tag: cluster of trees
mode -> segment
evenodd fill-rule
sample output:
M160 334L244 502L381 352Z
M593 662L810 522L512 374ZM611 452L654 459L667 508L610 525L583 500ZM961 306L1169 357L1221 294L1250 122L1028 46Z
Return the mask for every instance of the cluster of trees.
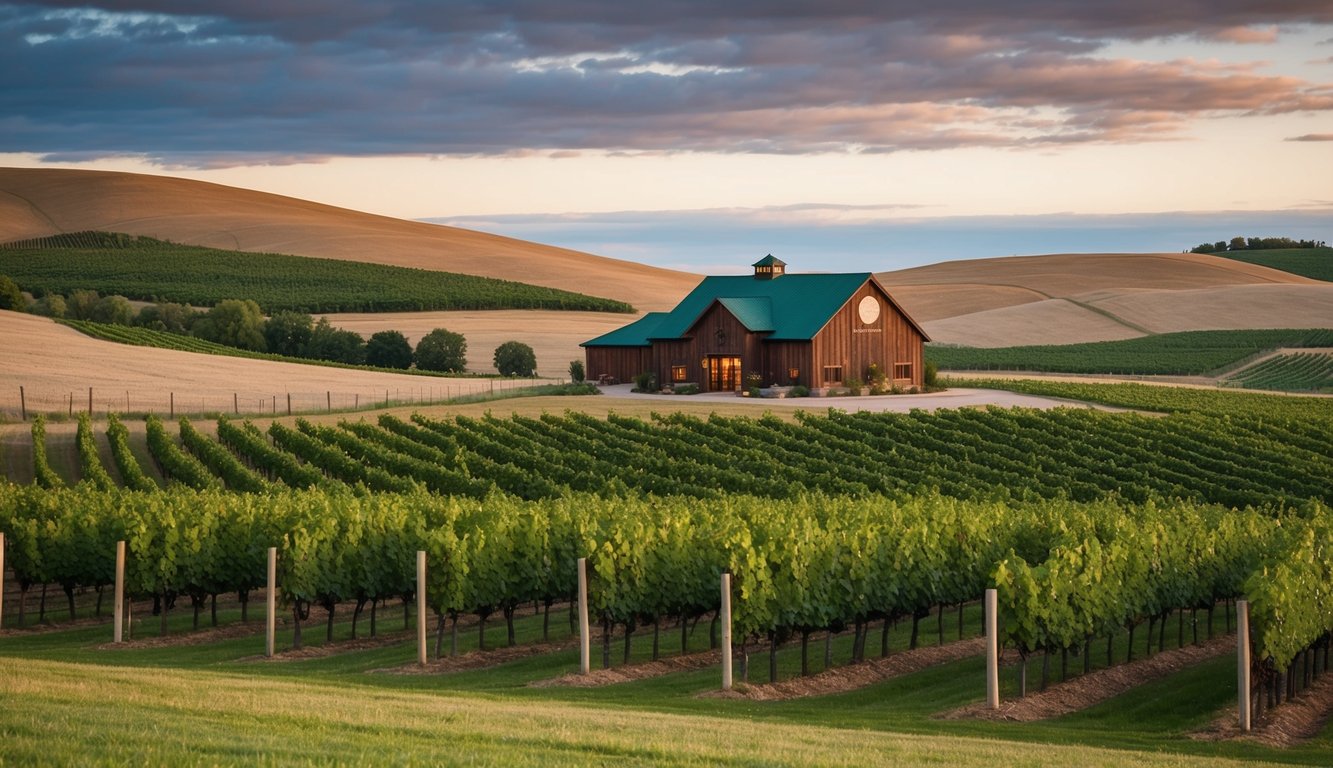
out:
M52 292L30 302L11 278L0 274L0 309L30 312L50 317L138 327L190 336L236 348L286 356L407 370L415 365L418 369L440 372L465 372L467 343L463 335L439 327L422 337L414 349L403 333L395 330L378 331L367 340L355 332L336 328L326 318L295 311L281 311L268 318L253 300L226 299L205 312L174 302L159 302L136 309L124 296L101 296L93 290L73 290L67 297ZM536 369L535 353L529 345L509 340L495 349L493 361L498 371L505 376L533 376Z
M1322 240L1297 240L1285 237L1269 237L1265 238L1236 236L1229 241L1218 241L1214 243L1204 243L1190 249L1190 253L1218 253L1232 251L1282 249L1298 249L1321 248L1326 247L1326 242Z

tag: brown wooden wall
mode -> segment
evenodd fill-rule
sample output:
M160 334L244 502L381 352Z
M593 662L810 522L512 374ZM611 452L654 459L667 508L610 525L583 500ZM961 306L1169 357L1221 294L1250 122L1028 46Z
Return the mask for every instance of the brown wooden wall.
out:
M763 353L762 371L766 382L776 382L781 385L791 385L788 375L789 368L799 369L796 383L809 387L819 385L814 383L814 360L811 342L803 342L781 341L783 342L766 342L761 345Z
M923 384L924 338L893 304L886 293L874 281L868 281L848 301L813 339L813 386L824 386L822 378L824 366L842 366L844 380L853 377L866 381L871 362L878 364L894 383L906 386ZM880 314L874 323L864 325L859 318L858 307L863 298L874 295L880 302ZM894 366L900 363L912 364L911 378L894 379Z
M686 365L689 372L688 381L699 384L702 390L708 391L709 385L707 374L702 365L703 359L709 355L739 356L742 360L742 369L746 374L753 370L758 371L760 338L750 332L725 308L716 303L705 312L690 330L690 336L677 341L655 342L653 346L653 367L661 382L669 382L672 365ZM723 334L719 340L718 331Z
M652 350L648 347L585 347L585 372L588 379L595 382L604 374L608 374L624 382L630 382L640 373L652 369Z

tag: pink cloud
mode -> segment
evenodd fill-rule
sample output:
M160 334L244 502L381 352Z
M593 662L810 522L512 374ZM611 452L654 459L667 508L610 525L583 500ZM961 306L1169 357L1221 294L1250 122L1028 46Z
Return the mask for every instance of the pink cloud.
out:
M1228 27L1216 30L1206 35L1209 39L1238 44L1270 44L1278 41L1278 29L1275 25L1266 27L1238 26Z

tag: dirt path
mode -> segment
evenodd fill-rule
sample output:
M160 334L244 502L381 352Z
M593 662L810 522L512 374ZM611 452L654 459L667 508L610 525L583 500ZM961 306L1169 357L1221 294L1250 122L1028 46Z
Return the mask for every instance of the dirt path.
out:
M211 627L161 636L154 636L136 640L129 640L118 644L105 642L94 647L99 650L121 650L205 645L223 640L256 635L263 633L265 624L252 618L246 623L237 622L217 627ZM135 622L153 624L156 618L149 616Z
M1093 706L1143 684L1169 676L1188 666L1235 651L1235 636L1223 636L1199 645L1161 652L1151 657L1085 674L1051 686L1044 691L1029 694L1024 698L1001 702L1000 709L992 710L986 708L985 702L977 702L941 715L941 719L960 719L969 718L1026 722L1058 717Z
M472 651L456 656L446 656L429 661L424 667L413 662L396 667L371 670L371 673L405 675L431 675L494 667L516 660L565 650L577 644L577 639L573 638L563 642L555 643L542 642L493 648L482 651Z
M553 679L531 682L530 687L598 687L652 678L683 671L692 671L718 665L721 661L720 652L715 650L679 656L675 656L647 662L606 669L593 669L586 675L571 673Z
M840 693L858 689L889 679L917 672L926 668L978 655L984 652L984 638L979 637L946 644L899 652L886 658L868 659L863 663L831 668L810 676L793 678L775 683L738 685L731 691L710 691L699 695L705 698L726 698L762 701L791 699Z
M1272 710L1266 710L1260 721L1252 723L1252 729L1248 734L1240 730L1235 707L1229 707L1212 722L1206 729L1190 734L1191 738L1204 741L1241 740L1279 748L1294 746L1317 736L1333 716L1333 674L1324 673L1305 690Z

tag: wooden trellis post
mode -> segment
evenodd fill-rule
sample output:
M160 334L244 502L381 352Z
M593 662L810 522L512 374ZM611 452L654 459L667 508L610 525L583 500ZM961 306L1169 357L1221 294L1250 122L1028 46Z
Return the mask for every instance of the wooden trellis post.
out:
M722 653L721 657L722 665L722 690L727 691L732 689L733 680L732 659L731 573L722 573L721 578L721 613Z
M998 601L996 589L990 588L985 591L985 624L987 671L986 679L987 701L987 708L993 710L999 708L1000 699L999 695L998 644Z
M426 585L426 551L417 551L417 618L418 663L422 666L427 665L426 612L427 608Z
M276 547L269 547L267 555L267 575L266 648L265 655L270 658L274 656L275 648L277 587L276 582L276 566L277 552Z
M1239 725L1242 731L1250 731L1252 727L1251 702L1251 683L1249 619L1248 600L1236 600L1237 632L1238 709Z
M590 651L589 618L587 603L587 589L586 558L579 558L577 562L578 566L578 607L580 650L580 675L587 675L590 671Z
M114 586L113 631L113 643L119 643L123 642L123 628L125 601L124 588L124 580L126 561L126 542L122 540L116 543Z

